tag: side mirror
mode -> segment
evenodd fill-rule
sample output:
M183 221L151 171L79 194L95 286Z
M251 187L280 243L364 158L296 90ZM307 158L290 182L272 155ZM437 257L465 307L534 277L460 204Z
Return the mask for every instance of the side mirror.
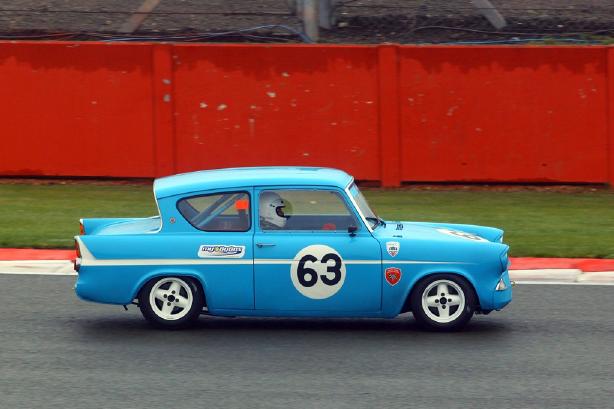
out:
M351 225L349 226L348 227L348 231L349 235L353 237L354 236L356 235L356 231L358 230L357 226Z

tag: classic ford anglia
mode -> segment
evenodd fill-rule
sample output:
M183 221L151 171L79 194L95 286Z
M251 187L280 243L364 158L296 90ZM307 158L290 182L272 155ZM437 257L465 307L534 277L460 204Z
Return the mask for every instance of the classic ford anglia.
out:
M75 287L77 295L84 300L120 305L137 304L146 319L157 326L171 328L184 327L195 322L201 314L224 316L348 317L392 318L410 310L419 324L441 330L460 329L476 313L486 313L501 309L511 301L512 291L508 271L508 246L502 243L503 231L496 228L468 225L415 222L384 221L374 213L349 174L330 168L291 167L260 167L200 171L156 179L153 191L160 215L149 218L81 219L81 234L76 236L78 280Z

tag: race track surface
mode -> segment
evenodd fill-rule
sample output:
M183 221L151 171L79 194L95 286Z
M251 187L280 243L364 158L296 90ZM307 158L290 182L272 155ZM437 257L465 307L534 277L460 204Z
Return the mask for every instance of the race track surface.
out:
M90 304L77 300L72 291L73 277L0 275L0 408L166 408L566 408L613 408L614 400L614 286L517 285L513 304L502 312L475 317L465 332L449 334L430 333L419 331L410 315L392 320L317 320L218 318L202 317L196 329L172 332L150 329L134 305L127 313L120 307Z

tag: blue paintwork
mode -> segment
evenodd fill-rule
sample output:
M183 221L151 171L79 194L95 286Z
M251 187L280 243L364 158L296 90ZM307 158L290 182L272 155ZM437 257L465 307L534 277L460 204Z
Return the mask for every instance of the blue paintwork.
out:
M279 185L309 185L334 186L344 189L352 179L350 175L342 171L328 168L306 167L246 167L244 168L235 168L203 171L187 173L161 178L155 181L154 188L158 198L180 195L192 192L208 191L218 189L230 189L248 186Z
M401 313L413 286L421 279L434 273L453 273L464 277L473 285L483 311L499 310L511 301L512 293L507 267L508 246L500 242L503 230L482 226L412 222L389 222L370 231L345 190L353 179L343 171L321 168L270 167L234 169L195 172L158 179L154 185L154 193L160 212L160 217L132 219L83 219L86 235L77 236L83 254L76 287L77 296L89 301L113 304L129 304L136 298L141 287L149 280L157 276L178 275L194 277L203 285L209 313L218 315L273 316L383 317L391 318ZM258 222L257 196L262 189L283 188L299 189L324 189L337 191L356 218L358 229L354 237L343 231L261 231ZM177 202L186 197L227 191L246 191L251 197L251 229L245 232L203 232L190 225L177 210ZM343 259L346 271L345 280L337 293L325 299L307 298L295 288L290 277L291 261L300 250L312 244L326 245L335 249ZM244 257L237 259L223 259L217 264L202 264L197 252L200 246L221 244L245 246ZM384 278L384 269L397 266L402 272L401 281L391 286ZM478 241L443 233L437 230L444 228L475 234L487 240ZM386 242L399 242L400 250L394 258L387 252ZM506 291L494 291L501 277L508 286ZM274 244L260 248L257 243Z

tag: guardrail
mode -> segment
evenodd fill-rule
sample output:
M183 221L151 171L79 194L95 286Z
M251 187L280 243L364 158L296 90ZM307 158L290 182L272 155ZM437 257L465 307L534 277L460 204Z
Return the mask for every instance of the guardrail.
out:
M501 182L614 183L614 48L605 46L517 46L465 47L457 46L247 45L72 42L1 42L0 47L0 132L3 144L0 153L0 175L152 177L199 169L257 165L323 165L345 169L358 179L379 181L385 186L398 186L402 182Z

